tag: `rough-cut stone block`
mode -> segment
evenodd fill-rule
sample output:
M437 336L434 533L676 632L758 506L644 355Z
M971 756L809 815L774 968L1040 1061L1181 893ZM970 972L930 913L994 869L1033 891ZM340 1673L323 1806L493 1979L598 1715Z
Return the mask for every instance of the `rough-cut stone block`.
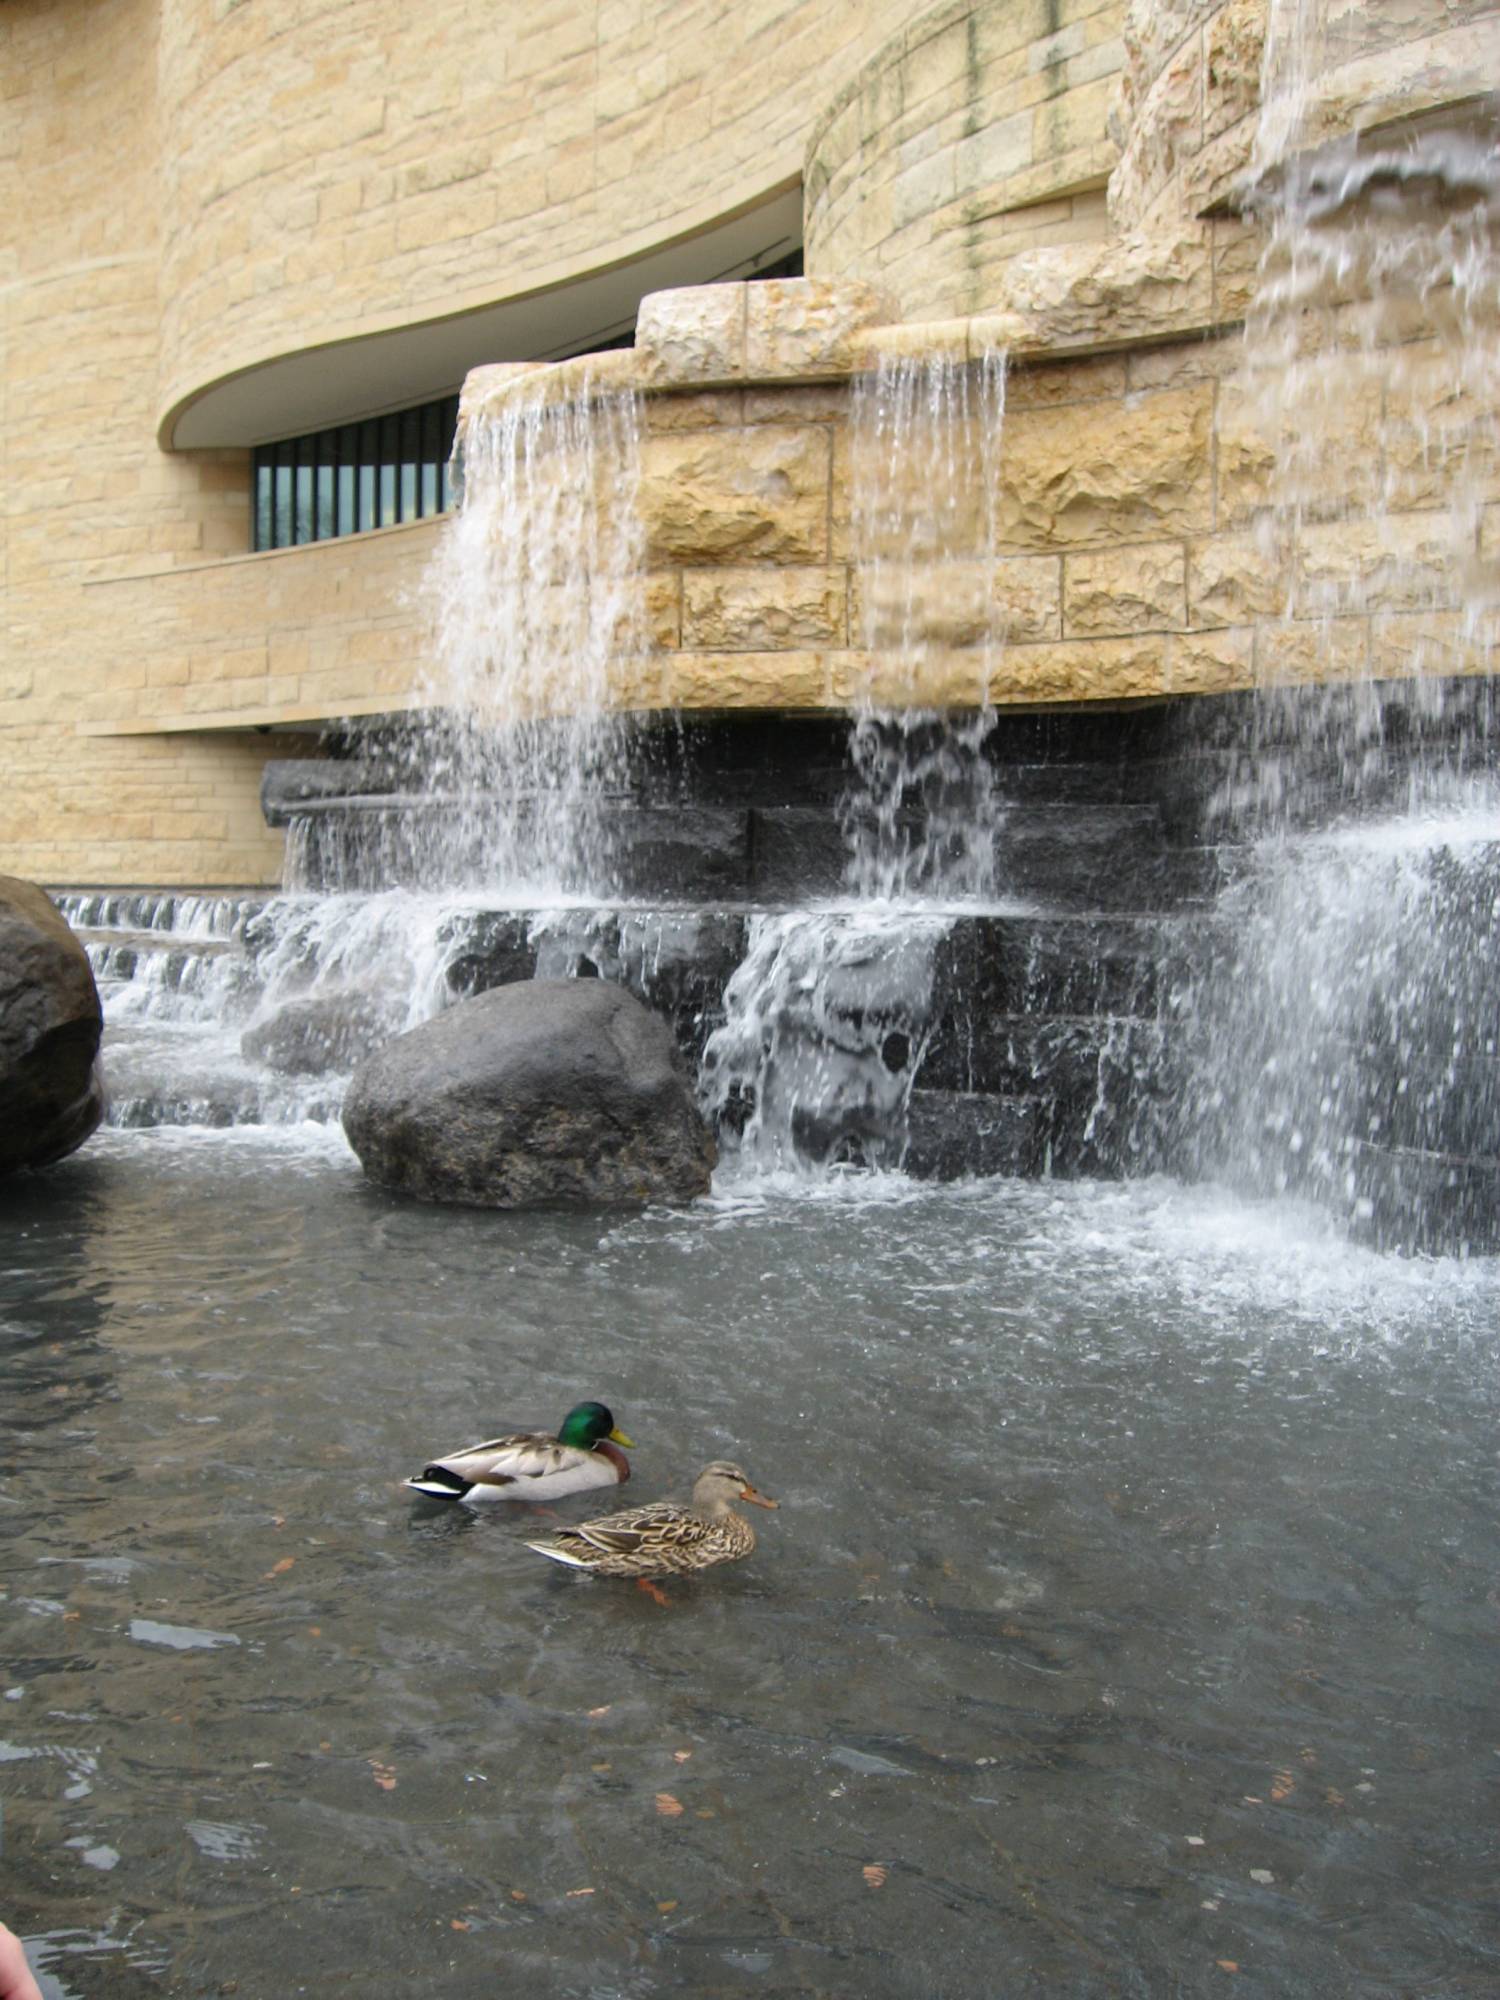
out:
M928 708L937 709L974 709L984 703L998 649L927 643L911 650L878 651L867 654L864 672L855 678L854 702L884 709Z
M1259 108L1259 88L1267 20L1266 0L1230 0L1209 19L1204 36L1206 67L1204 78L1204 137L1213 138Z
M916 568L904 566L889 572L854 570L850 630L867 646L887 649L926 644L965 647L1010 640L1019 642L1057 637L1060 631L1060 584L1058 559L1052 557L1019 557L988 560L937 560Z
M1167 659L1167 690L1173 694L1210 694L1254 686L1254 629L1247 626L1170 635Z
M998 705L1022 702L1137 698L1162 694L1167 686L1167 639L1162 635L1088 641L1067 641L1007 648L991 679L990 697Z
M1306 520L1330 519L1373 509L1382 503L1383 385L1378 373L1361 370L1356 356L1334 349L1297 356L1290 364L1269 364L1247 351L1247 371L1220 384L1217 418L1218 523L1221 528L1242 526L1264 508L1294 509Z
M748 424L781 424L840 423L848 417L849 391L845 381L750 386L741 393L741 419Z
M642 388L655 388L742 379L745 369L746 287L742 284L688 287L648 294L640 303L633 354Z
M827 429L759 426L649 437L642 450L640 501L651 561L700 565L755 560L820 563L828 554L829 439Z
M780 709L813 711L843 700L833 685L829 663L847 656L809 651L753 653L683 651L669 656L671 705L694 710Z
M1211 239L1207 224L1190 233L1127 238L1102 244L1067 245L1021 254L1005 267L998 284L1000 306L1029 320L1032 351L1169 338L1211 325L1213 310Z
M1500 454L1494 427L1494 383L1483 384L1463 361L1463 345L1427 341L1406 352L1386 371L1385 398L1381 431L1386 471L1385 497L1392 508L1440 507L1447 504L1456 484L1488 499L1500 497Z
M1126 393L1126 360L1122 355L1058 361L1033 360L1013 368L1006 382L1006 408L1010 412L1109 398L1117 399Z
M1411 610L1453 602L1456 592L1458 547L1453 520L1448 513L1393 513L1378 519L1306 524L1298 540L1296 611L1301 617L1341 612Z
M1258 685L1274 686L1348 680L1363 677L1369 670L1369 625L1365 618L1264 623L1256 629L1255 676Z
M843 376L853 369L856 337L863 329L891 321L898 311L894 300L878 287L859 280L823 281L805 278L750 282L746 287L745 370L752 378Z
M1269 530L1265 535L1239 534L1207 538L1190 544L1188 563L1188 612L1193 626L1234 626L1258 617L1276 617L1286 609L1287 600L1286 566L1275 536Z
M1236 220L1225 218L1213 222L1214 316L1218 325L1227 326L1245 319L1253 307L1258 285L1263 239L1259 230Z
M737 389L698 392L671 392L650 395L644 399L645 428L651 434L711 428L725 424L738 424L742 418L743 392Z
M644 617L650 644L658 650L675 650L682 642L682 583L680 573L673 571L648 573L644 586Z
M1493 608L1467 616L1455 613L1389 614L1371 620L1369 672L1375 679L1492 675L1500 663L1500 616Z
M1063 626L1068 636L1106 636L1178 628L1186 623L1185 549L1180 542L1148 544L1067 557L1064 566Z
M882 324L856 332L849 341L853 371L872 374L881 366L908 360L963 362L969 358L972 321L963 318L924 321L914 324ZM1008 333L1022 329L1022 321L1007 322Z
M492 414L502 401L515 393L517 384L546 366L539 362L524 361L487 364L471 369L462 383L459 422L461 428L485 415Z
M842 567L688 571L683 578L682 644L689 649L763 651L843 644L846 636L846 578Z
M1212 387L1204 385L1139 397L1124 405L1100 403L1018 413L1006 424L995 509L1000 546L1062 548L1206 532L1212 520L1209 447Z

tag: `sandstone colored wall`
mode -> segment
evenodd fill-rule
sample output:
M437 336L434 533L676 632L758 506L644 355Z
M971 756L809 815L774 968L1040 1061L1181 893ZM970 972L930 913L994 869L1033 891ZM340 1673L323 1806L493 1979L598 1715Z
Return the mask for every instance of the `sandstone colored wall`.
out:
M89 739L75 732L95 702L132 700L139 670L123 660L132 631L89 610L89 588L99 580L246 547L249 494L244 453L167 457L154 448L161 192L155 100L156 0L15 0L0 10L0 208L11 223L0 241L0 745L0 849L10 870L49 881L268 881L279 871L279 846L260 822L255 800L267 740L206 737L165 741Z
M863 59L912 13L911 0L494 0L428 0L419 8L378 0L300 0L300 5L161 0L159 157L163 210L160 411L220 377L269 357L522 294L663 244L798 176L810 121Z
M1309 146L1493 91L1500 82L1500 11L1495 0L1402 0L1399 5L1360 0L1326 0L1306 11L1268 0L1131 0L1124 30L1127 56L1110 124L1122 153L1111 182L1110 207L1118 230L1169 231L1234 198L1254 171L1274 163L1288 144ZM1261 132L1261 87L1268 32L1273 42L1266 78L1276 111ZM1300 45L1286 34L1295 12L1303 14L1309 39Z
M262 882L277 879L281 843L259 822L257 779L282 727L404 708L425 699L432 648L419 587L435 524L249 557L246 455L160 453L151 440L173 387L261 352L461 300L464 284L537 276L549 217L586 258L622 223L602 185L496 218L522 156L493 150L475 173L423 181L449 144L540 144L561 164L587 111L616 181L665 222L805 136L815 88L833 90L878 45L909 167L935 157L955 105L985 118L1025 69L1033 134L1053 104L1100 107L1106 12L1080 13L1035 69L1029 44L975 96L949 32L1005 9L861 10L787 4L714 11L698 22L744 106L708 89L715 136L694 145L681 64L707 88L707 48L665 50L665 11L623 0L597 9L595 55L573 53L574 12L509 16L515 67L479 35L463 68L424 16L428 79L401 9L306 0L300 11L214 0L11 0L0 12L0 199L25 224L0 245L0 570L7 627L0 663L0 867L49 881ZM972 645L974 573L936 563L922 585L936 632L922 685L884 688L887 699L1026 703L1151 699L1306 675L1482 671L1493 659L1493 611L1464 619L1458 605L1500 601L1500 494L1491 411L1464 397L1441 420L1476 440L1477 527L1455 554L1425 452L1434 410L1421 323L1404 329L1409 365L1378 410L1344 384L1336 329L1327 349L1329 448L1393 503L1379 536L1335 481L1290 548L1275 519L1272 448L1244 376L1234 328L1254 296L1258 237L1246 223L1192 208L1248 150L1246 79L1261 7L1173 1L1132 11L1114 198L1133 180L1152 231L997 251L984 314L928 319L950 276L944 166L887 269L908 296L856 282L738 285L659 295L643 312L639 347L606 361L646 397L643 481L651 652L619 665L619 700L634 707L840 708L871 683L850 529L850 379L883 352L1011 353L1013 366L995 490L969 499L996 524L992 569L1007 641L993 660ZM1416 0L1418 44L1358 52L1338 72L1343 90L1365 60L1395 62L1383 102L1414 103L1471 75L1463 53L1500 15L1454 0L1428 35L1428 0ZM522 133L504 78L524 78L544 143ZM364 81L388 84L380 126L356 130ZM1041 227L1022 169L1001 193ZM642 56L627 80L599 66L601 48ZM268 150L236 124L235 77ZM882 184L888 153L873 145L871 194ZM577 383L566 363L548 375L558 395Z
M868 278L892 292L904 319L932 319L981 310L993 297L997 273L1018 253L1041 246L1099 241L1109 230L1104 185L1118 153L1106 127L1110 102L1124 58L1124 0L948 0L912 20L841 90L809 139L804 177L807 270L820 278Z

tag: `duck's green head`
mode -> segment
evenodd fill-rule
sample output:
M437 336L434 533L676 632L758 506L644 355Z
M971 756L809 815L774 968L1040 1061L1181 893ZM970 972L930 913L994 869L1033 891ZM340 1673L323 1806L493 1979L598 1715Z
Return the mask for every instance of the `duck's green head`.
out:
M599 1401L588 1401L575 1406L567 1415L557 1433L560 1443L584 1449L591 1449L604 1439L633 1449L633 1441L616 1427L611 1411Z

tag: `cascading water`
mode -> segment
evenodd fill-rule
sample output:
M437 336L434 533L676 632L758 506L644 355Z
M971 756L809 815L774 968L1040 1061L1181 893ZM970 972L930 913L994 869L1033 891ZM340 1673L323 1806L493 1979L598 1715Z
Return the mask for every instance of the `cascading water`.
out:
M610 808L629 794L631 730L612 698L611 667L642 653L644 546L639 501L640 402L634 392L599 389L586 375L561 396L541 371L515 379L493 405L468 420L461 436L464 501L447 528L428 581L436 609L438 671L430 688L431 710L412 745L429 801L442 802L427 822L426 879L448 887L467 884L523 900L611 892Z
M724 994L725 1024L708 1040L702 1091L727 1146L745 1163L772 1170L840 1163L899 1167L906 1147L906 1111L929 1033L935 954L956 910L992 899L999 811L987 745L994 723L989 687L1000 633L995 583L994 493L1004 405L1005 360L998 352L973 365L945 357L885 357L855 382L851 410L855 571L868 670L856 702L847 753L852 775L838 809L846 847L845 894L834 907L762 915L751 922L746 957ZM954 714L930 705L939 691L951 698Z
M981 902L994 892L998 803L986 747L995 722L989 689L1003 632L997 590L995 503L1004 410L1006 357L994 351L975 364L942 357L885 356L855 380L852 399L853 539L862 636L869 667L856 699L849 751L854 777L842 804L849 890L861 901ZM952 712L933 704L946 695Z
M200 935L207 907L181 899L70 899L69 912L88 937L111 1020L111 1114L115 1122L278 1123L336 1118L345 1080L360 1050L437 1012L461 986L494 905L531 910L610 893L610 810L630 787L630 723L610 708L609 663L640 651L639 405L632 393L598 390L586 373L563 399L543 371L520 377L463 428L464 503L447 525L428 579L438 653L421 719L380 740L380 790L370 799L307 800L289 824L287 896L220 908L219 935ZM308 878L362 885L349 893L298 894ZM523 918L517 950L524 971L538 959Z
M1256 835L1243 878L1223 900L1224 935L1232 941L1194 998L1199 1054L1186 1102L1184 1164L1265 1191L1310 1194L1395 1247L1494 1247L1500 1207L1500 1008L1494 913L1500 905L1500 783L1495 772L1494 651L1497 572L1483 523L1500 461L1493 397L1500 370L1500 156L1490 129L1419 129L1385 142L1362 136L1296 154L1328 40L1301 0L1276 14L1268 47L1258 165L1266 172L1267 238L1239 385L1265 449L1266 494L1253 528L1266 576L1275 579L1282 620L1262 627L1253 726L1218 806L1226 822Z

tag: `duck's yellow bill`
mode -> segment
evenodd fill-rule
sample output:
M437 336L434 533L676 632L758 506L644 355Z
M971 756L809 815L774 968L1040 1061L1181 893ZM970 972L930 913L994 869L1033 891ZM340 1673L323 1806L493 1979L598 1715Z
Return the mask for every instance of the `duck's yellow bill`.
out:
M633 1440L617 1427L610 1431L608 1435L610 1440L628 1448L636 1448Z
M769 1509L779 1509L779 1501L762 1494L747 1484L742 1490L740 1497L744 1501Z

